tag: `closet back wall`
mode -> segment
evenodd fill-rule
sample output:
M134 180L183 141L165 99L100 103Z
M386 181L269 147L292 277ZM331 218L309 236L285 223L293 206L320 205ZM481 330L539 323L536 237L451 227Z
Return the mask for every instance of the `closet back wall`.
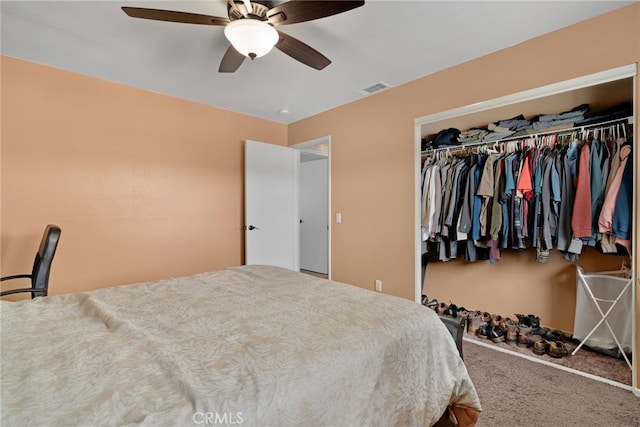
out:
M286 145L286 125L275 123L2 56L2 146L1 275L29 272L45 225L52 222L62 227L62 234L51 275L51 295L107 286L190 274L241 264L243 259L243 140L250 139Z

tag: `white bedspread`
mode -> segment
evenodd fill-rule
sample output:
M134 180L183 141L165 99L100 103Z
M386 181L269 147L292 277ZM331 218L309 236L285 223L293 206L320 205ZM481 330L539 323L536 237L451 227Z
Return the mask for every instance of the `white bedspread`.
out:
M433 311L406 300L273 267L245 266L187 277L17 302L1 301L1 426L55 425L74 426L133 425L168 426L213 425L286 426L428 426L435 423L450 403L480 410L479 400L449 333Z

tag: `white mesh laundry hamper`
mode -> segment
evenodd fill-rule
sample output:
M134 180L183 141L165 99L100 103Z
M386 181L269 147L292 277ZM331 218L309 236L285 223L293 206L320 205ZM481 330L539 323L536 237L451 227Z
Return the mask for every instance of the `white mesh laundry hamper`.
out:
M616 271L585 273L581 267L576 265L577 290L576 299L576 312L574 322L574 338L581 342L572 353L573 356L584 344L595 350L613 350L616 355L624 357L630 367L632 367L627 355L632 353L632 326L633 321L631 277L631 273L626 267Z

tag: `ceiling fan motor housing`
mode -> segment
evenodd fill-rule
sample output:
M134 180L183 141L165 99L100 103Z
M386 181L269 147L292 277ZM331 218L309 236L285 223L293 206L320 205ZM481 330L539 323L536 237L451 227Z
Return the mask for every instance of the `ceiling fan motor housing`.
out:
M243 1L237 1L232 5L228 3L227 8L228 16L231 21L248 17L254 18L262 20L266 20L266 15L269 10L269 8L259 3L251 2L252 11L250 13L246 9L245 5Z

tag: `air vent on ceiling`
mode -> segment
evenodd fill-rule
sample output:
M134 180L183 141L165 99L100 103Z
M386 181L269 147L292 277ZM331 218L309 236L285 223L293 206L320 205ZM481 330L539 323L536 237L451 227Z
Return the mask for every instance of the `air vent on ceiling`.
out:
M390 85L384 82L380 82L378 83L363 89L357 93L361 95L362 96L366 96L380 91L391 87Z

